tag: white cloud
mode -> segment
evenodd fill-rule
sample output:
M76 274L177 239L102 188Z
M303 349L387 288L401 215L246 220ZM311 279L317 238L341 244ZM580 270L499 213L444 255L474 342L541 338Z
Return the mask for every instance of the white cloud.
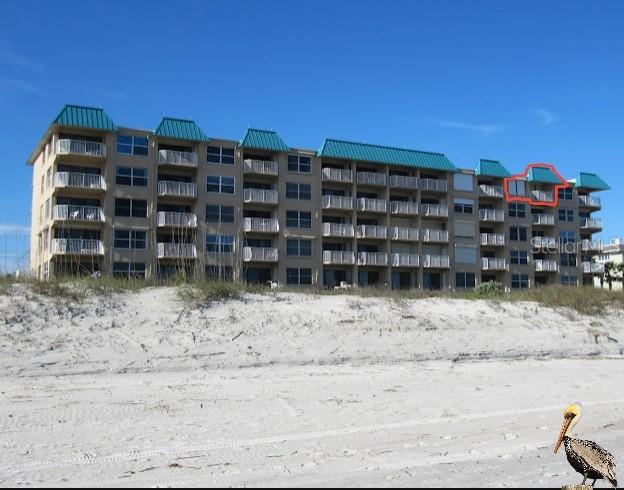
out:
M6 224L0 224L0 236L21 235L19 236L30 235L30 227L24 225Z
M504 126L493 124L475 124L462 122L458 121L448 120L434 120L432 124L442 127L466 130L478 132L486 136L492 134L500 132L504 130Z
M534 110L535 114L540 120L540 125L544 127L551 126L556 123L559 119L557 115L545 109L542 108Z

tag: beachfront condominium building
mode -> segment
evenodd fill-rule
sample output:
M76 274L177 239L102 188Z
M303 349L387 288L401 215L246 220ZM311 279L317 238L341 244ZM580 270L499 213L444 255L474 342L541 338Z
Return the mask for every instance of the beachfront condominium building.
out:
M32 206L31 271L41 278L71 274L94 274L164 278L179 274L266 283L323 287L345 284L402 288L465 289L493 279L509 289L549 284L590 285L601 267L592 260L597 250L591 237L602 229L601 220L593 216L602 206L595 192L609 188L596 174L582 173L566 183L549 168L535 168L503 185L513 175L498 161L482 160L472 169L457 168L444 154L331 139L326 139L318 150L289 147L275 131L248 129L240 140L208 137L194 121L164 117L154 131L118 127L103 109L67 105L60 111L27 160L33 170ZM558 200L554 206L540 205Z

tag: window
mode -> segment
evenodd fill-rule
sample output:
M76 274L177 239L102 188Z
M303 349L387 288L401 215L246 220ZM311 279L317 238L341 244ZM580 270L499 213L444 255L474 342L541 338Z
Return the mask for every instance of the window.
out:
M234 223L234 206L208 205L206 207L206 223Z
M454 175L454 189L458 191L472 192L473 190L474 180L472 175L458 173Z
M508 191L510 195L517 196L526 196L526 182L522 180L510 180L508 183Z
M463 264L476 264L477 260L476 247L472 246L455 246L455 262Z
M207 235L206 240L206 252L219 253L232 253L234 248L234 237L229 235Z
M558 195L559 199L564 200L572 200L573 198L573 192L572 188L566 188L562 189L560 188L558 192Z
M512 288L515 289L525 289L529 287L529 275L527 274L512 274L511 280Z
M234 177L214 176L207 176L207 191L213 193L234 194Z
M207 278L217 280L225 281L229 281L233 280L233 268L230 266L206 266L205 270Z
M565 286L577 286L578 284L578 278L575 276L569 276L565 275L561 277L561 284Z
M570 253L562 253L560 257L560 260L561 266L568 267L576 267L577 265L577 259L576 254Z
M510 240L513 241L521 241L526 242L527 240L527 228L525 227L510 227Z
M516 265L524 265L528 264L528 252L524 251L512 250L510 253L510 260L511 264Z
M121 135L117 135L117 152L119 153L135 155L148 155L148 139L145 137L133 136Z
M234 149L218 146L207 146L207 161L212 163L225 164L231 165L235 163L234 154Z
M292 256L297 256L310 257L312 254L312 240L293 239L289 239L287 242L287 255Z
M146 231L122 230L115 230L114 235L114 248L118 249L137 250L145 250L147 247L147 235Z
M300 228L304 228L311 229L311 212L297 211L287 211L287 227Z
M473 288L476 286L475 275L474 273L459 272L461 273L456 273L456 279L455 283L457 288Z
M312 285L312 270L309 268L287 268L287 284L296 285Z
M466 199L454 199L454 207L455 213L464 214L473 214L474 204L474 200Z
M146 169L126 167L117 167L116 172L116 183L119 185L137 186L146 187L148 184L148 170Z
M521 218L525 218L526 216L526 207L524 204L514 203L510 203L508 209L509 218L510 217Z
M561 243L565 244L570 243L575 243L576 241L576 237L575 232L571 231L561 231L560 234L560 239Z
M46 188L50 188L50 187L52 184L52 167L48 168L46 175Z
M454 234L456 238L475 238L475 222L464 222L456 221L454 225Z
M306 156L294 155L288 155L288 170L290 171L302 173L311 173L311 157Z
M147 200L140 200L124 199L116 198L115 201L115 216L130 217L147 218Z
M286 183L286 194L288 199L307 200L311 200L311 184Z
M134 277L145 277L145 263L129 262L114 262L113 267L113 275L116 277L123 277L127 278Z
M566 222L564 221L570 222L574 222L574 210L568 209L559 209L558 212L559 217L559 221Z

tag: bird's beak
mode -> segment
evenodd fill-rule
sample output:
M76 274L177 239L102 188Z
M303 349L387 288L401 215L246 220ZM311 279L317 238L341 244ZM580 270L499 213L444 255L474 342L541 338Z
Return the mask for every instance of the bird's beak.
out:
M557 453L565 435L566 434L571 422L573 417L566 417L563 421L559 435L554 450L555 455Z

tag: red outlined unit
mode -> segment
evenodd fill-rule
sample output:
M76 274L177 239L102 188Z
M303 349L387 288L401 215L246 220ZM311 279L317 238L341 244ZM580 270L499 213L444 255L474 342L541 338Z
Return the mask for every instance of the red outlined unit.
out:
M544 163L532 163L527 165L524 172L520 174L515 174L510 177L504 178L504 190L505 200L509 203L516 202L527 203L532 206L540 207L557 207L559 202L559 190L569 188L571 184L562 177L552 164ZM552 201L535 200L531 197L510 194L509 189L509 182L521 180L526 182L529 172L535 168L542 168L551 171L561 183L559 184L554 184L553 199Z

